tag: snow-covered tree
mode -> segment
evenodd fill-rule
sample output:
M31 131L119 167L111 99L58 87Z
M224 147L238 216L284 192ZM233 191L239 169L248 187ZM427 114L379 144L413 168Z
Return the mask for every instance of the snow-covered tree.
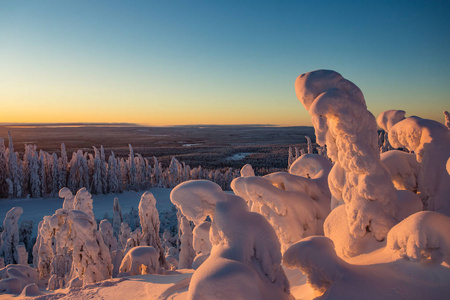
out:
M32 241L33 225L33 221L31 220L21 221L19 228L19 245L20 243L24 245L27 252L31 252L32 250Z
M204 221L208 215L211 219L210 240L213 246L210 256L193 274L189 287L188 299L207 299L213 295L217 299L235 298L237 294L244 299L253 299L257 296L261 299L291 299L289 283L281 265L281 257L280 244L274 230L264 217L257 213L249 212L245 200L237 196L223 192L217 184L203 180L184 182L171 191L171 200L181 211L183 215L198 225ZM233 288L229 289L231 281Z
M450 202L448 198L450 194L450 176L447 172L445 167L450 155L450 134L448 128L439 122L414 116L404 118L405 111L391 110L382 113L378 118L378 125L389 132L391 145L397 148L404 147L415 153L416 159L421 165L418 181L419 183L419 190L424 198L424 206L430 210L440 212L450 217Z
M123 219L121 209L119 202L119 200L116 196L114 199L113 210L113 222L112 220L113 233L115 237L118 237L120 233L121 229L121 225L123 221Z
M127 177L129 185L129 189L134 190L138 190L137 183L137 170L135 162L134 155L133 147L129 143L129 147L130 153L127 162L127 172L128 170Z
M79 210L85 213L89 216L90 216L93 222L95 223L95 217L93 211L93 202L92 195L88 192L86 188L83 187L76 193L73 204L75 210Z
M59 192L59 196L60 198L64 198L63 207L65 209L70 210L74 209L74 201L75 197L72 193L69 188L63 187Z
M9 146L7 152L7 179L6 181L8 185L8 193L9 197L21 197L23 192L23 171L21 163L16 152L14 152L14 148L12 138L10 132L8 132Z
M0 256L4 258L5 265L11 264L15 264L19 262L19 259L17 251L17 246L19 242L19 230L18 221L24 210L20 207L14 207L7 212L3 222L3 232L1 233Z
M381 162L377 142L378 142L377 125L374 117L367 109L363 94L357 86L342 77L339 73L328 70L319 70L300 75L297 79L295 86L297 97L312 116L312 122L315 128L316 140L319 145L327 145L328 155L335 163L329 175L328 181L333 203L345 204L345 210L341 216L342 210L332 212L333 215L339 214L341 218L347 220L350 237L349 239L355 243L360 240L369 232L378 241L385 239L390 228L396 223L397 211L397 194L386 169ZM349 252L356 249L352 245L348 245ZM329 230L334 230L330 222ZM325 228L325 234L330 234Z
M72 225L73 251L73 267L77 272L78 276L83 282L83 286L89 284L105 280L111 278L112 276L113 267L111 261L111 257L108 249L104 242L102 237L96 228L97 226L93 218L82 211L76 210L71 210L68 217Z
M445 122L445 126L449 129L450 129L450 115L448 111L444 111Z
M117 160L115 157L114 152L111 152L111 154L108 160L107 176L109 192L114 193L120 192L121 190L122 185L120 183L122 179L120 175L120 169L118 165Z
M307 141L307 153L309 154L313 154L313 148L312 144L311 139L309 136L305 136L305 137Z
M142 232L141 245L153 246L160 254L160 262L161 266L166 266L164 251L161 244L161 240L159 235L159 231L160 225L159 216L158 212L156 208L156 200L152 193L147 191L141 197L139 205L139 215Z
M8 188L6 180L8 175L7 170L7 156L6 149L4 143L4 139L0 137L0 198L4 198L8 197Z
M58 173L59 171L58 178L58 189L60 189L67 186L68 166L68 158L66 150L65 145L63 142L61 145L61 156L58 160Z
M30 193L31 197L36 198L41 196L42 189L41 188L41 180L43 174L40 170L40 164L39 157L36 151L36 145L25 145L24 163L24 172L25 182L24 186L25 190Z
M97 148L93 146L94 152L93 164L92 177L92 186L91 186L93 194L101 194L103 191L103 185L102 170L100 154Z
M161 165L158 161L156 157L153 157L154 162L154 166L152 170L152 185L156 187L161 187L163 186L162 181L162 170Z
M79 151L73 153L71 161L70 160L69 165L68 188L74 193L80 189L84 187L88 188L90 187L89 180L89 170L86 155L84 155L82 150L77 150Z
M100 153L100 161L101 169L102 187L102 192L103 194L107 194L108 192L108 183L107 172L108 164L106 160L104 149L104 148L101 144Z
M186 218L187 217L182 216L180 226L180 244L181 250L179 256L178 268L181 269L192 268L192 263L196 255L196 253L193 247L193 235L190 223Z
M293 147L289 147L288 160L288 169L295 160L294 154L292 148Z
M37 268L40 278L48 280L51 275L53 270L52 266L52 262L54 257L53 245L52 234L52 230L50 226L50 216L45 216L39 224L38 229L38 233L37 237L36 242L33 248L33 264L35 268Z
M105 243L110 252L114 251L118 249L118 244L117 239L114 237L113 233L113 229L111 223L107 220L105 219L100 222L99 227L99 231L102 236Z
M131 236L131 229L129 225L125 222L122 222L121 225L120 233L118 237L118 242L119 246L121 249L125 249L128 240Z

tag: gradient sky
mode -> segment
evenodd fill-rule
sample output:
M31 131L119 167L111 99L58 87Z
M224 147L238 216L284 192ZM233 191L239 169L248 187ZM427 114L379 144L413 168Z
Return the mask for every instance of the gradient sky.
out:
M364 93L369 110L376 116L386 109L404 109L408 114L443 121L442 110L450 110L450 1L228 1L60 1L0 1L0 122L126 122L156 125L207 124L250 124L311 125L309 115L295 96L294 81L299 74L318 69L333 69L359 86Z

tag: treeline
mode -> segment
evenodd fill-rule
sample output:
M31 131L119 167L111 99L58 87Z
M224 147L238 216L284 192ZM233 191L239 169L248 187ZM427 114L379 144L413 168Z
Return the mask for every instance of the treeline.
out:
M167 168L163 168L161 164L156 157L148 159L135 152L130 144L128 157L116 157L113 151L107 159L102 145L99 149L93 146L93 153L84 152L78 149L69 156L62 142L60 157L55 153L51 154L37 149L36 145L26 144L22 159L15 150L10 133L9 136L9 144L6 148L3 138L0 138L0 198L41 197L56 197L60 188L67 187L74 193L82 187L86 187L91 194L119 193L126 190L140 190L157 187L166 187L171 188L184 181L194 179L207 179L218 184L225 190L229 190L231 181L239 175L239 169L230 168L210 169L205 169L200 166L192 168L188 165L180 163L174 156Z

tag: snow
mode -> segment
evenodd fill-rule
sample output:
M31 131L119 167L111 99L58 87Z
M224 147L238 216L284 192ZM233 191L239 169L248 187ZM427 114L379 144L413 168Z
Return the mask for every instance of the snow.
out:
M241 168L240 173L242 177L249 176L255 176L255 174L253 168L250 164L246 164Z
M151 274L157 273L159 266L159 252L154 247L150 246L139 246L131 249L124 257L121 263L119 270L119 277L128 276L138 275Z
M229 160L236 161L241 160L254 153L241 152L243 153L238 153L234 154L231 156L226 158L225 160Z
M174 188L171 194L171 201L179 207L184 216L193 221L197 225L203 222L208 215L211 219L210 240L213 246L210 255L196 271L193 276L189 288L188 299L223 299L227 298L258 299L290 299L289 283L281 266L281 248L274 230L263 216L249 211L245 201L240 197L223 192L217 184L207 181L199 180L185 182Z
M1 233L0 246L0 254L4 259L5 265L11 264L18 263L19 259L19 254L16 248L19 242L19 230L18 221L24 210L20 207L13 207L7 212L3 222L3 232Z
M383 250L363 259L365 264L347 262L337 256L332 242L329 238L316 236L307 238L297 243L287 250L283 257L284 264L290 268L300 268L308 276L308 281L315 290L317 299L409 299L441 299L450 293L450 273L448 268L438 265L422 265L403 260L394 260L389 257L390 251ZM378 253L385 259L381 262L375 262Z
M37 226L44 216L49 215L51 216L57 209L62 208L64 200L60 198L44 198L40 199L26 198L16 198L12 199L0 199L0 212L6 212L15 207L23 207L24 211L20 219L21 221L28 220L32 220L34 225L33 230L33 236L36 236L37 232ZM93 196L93 211L97 219L98 218L103 218L106 212L109 216L113 216L113 205L115 196L119 199L122 211L123 212L128 212L133 207L137 210L140 199L144 191L134 192L136 191L127 191L125 192L116 194L96 195ZM154 188L148 190L154 195L157 200L156 206L159 212L166 211L171 211L174 206L170 201L170 196L171 189L163 188Z
M450 130L442 124L432 120L424 119L415 116L411 116L396 123L389 130L389 134L390 142L393 147L405 147L409 150L414 152L416 156L416 160L421 164L421 169L418 177L419 185L418 189L423 195L425 207L429 210L440 212L450 216L450 201L448 201L448 195L450 195L450 176L446 170L446 164L450 156Z
M387 248L397 253L401 257L407 258L412 261L428 260L438 264L444 262L450 267L450 218L442 214L430 211L421 211L410 216L392 228L387 237Z
M86 180L80 176L88 166L93 172L92 190L105 193L107 184L115 182L111 176L119 170L132 169L129 188L138 188L150 172L142 156L134 154L130 145L130 160L119 160L118 166L106 165L103 146L99 151L94 147L94 155L80 151L72 155L69 187L80 187L75 196L67 188L59 191L60 199L17 199L0 201L0 209L7 211L1 241L0 274L0 300L13 298L60 299L380 299L444 299L450 294L450 223L450 131L440 123L416 117L405 118L405 110L384 111L378 118L378 125L387 132L378 136L374 117L367 109L363 95L357 86L334 71L318 70L298 76L296 83L297 96L311 115L316 132L316 139L330 157L312 154L312 143L308 137L308 155L296 149L296 155L289 149L289 172L278 172L258 178L250 165L243 166L240 177L231 182L234 193L223 191L217 184L204 180L182 182L171 191L166 189L95 196L80 186ZM59 184L46 182L43 166L58 156L36 152L36 146L26 145L26 169L14 165L18 158L10 140L10 148L1 155L9 158L7 185L10 196L26 193L39 196L46 183L52 185L51 195L55 195ZM21 223L20 230L22 244L18 244L18 218L39 222L38 235L33 250L34 269L26 263L32 222ZM173 157L168 175L174 184L187 180L182 164ZM56 174L67 167L67 158L61 158L51 171ZM178 209L179 236L174 234L174 203ZM124 209L139 206L139 213L135 208L122 217L118 197ZM393 150L386 138L388 132L392 146L406 148L414 153ZM160 220L166 226L160 243ZM30 180L24 182L22 170ZM38 183L38 173L44 180ZM108 175L107 168L115 170Z
M373 115L368 111L362 92L356 85L344 78L338 72L327 70L319 70L300 75L297 79L295 85L296 93L299 100L310 113L315 130L317 144L322 146L327 145L327 155L335 162L328 179L329 186L333 199L334 207L344 202L350 236L355 240L364 238L368 230L375 240L381 241L385 239L390 228L395 225L397 214L397 195L389 174L380 159L378 144L377 124ZM336 239L339 234L331 234ZM328 227L332 231L334 227ZM351 252L344 250L340 252Z

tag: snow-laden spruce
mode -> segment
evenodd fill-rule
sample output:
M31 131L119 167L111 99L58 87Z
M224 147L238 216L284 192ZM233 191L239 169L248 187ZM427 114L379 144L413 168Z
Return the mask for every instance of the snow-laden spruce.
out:
M19 255L17 250L17 246L19 242L19 230L18 221L24 210L20 207L14 207L7 212L3 222L3 232L1 233L0 246L0 256L4 258L5 265L11 264L15 264L19 263Z
M332 165L326 158L315 154L304 154L291 165L291 172L308 176L309 178L283 172L272 173L263 177L247 176L234 179L231 186L235 194L245 199L252 212L256 212L264 216L274 228L282 245L282 251L286 250L291 244L307 236L323 234L323 223L330 211L330 193L327 186L327 177Z
M418 189L423 194L424 204L427 209L443 213L450 217L450 176L446 170L446 163L450 156L450 130L445 126L438 122L414 116L404 118L405 111L399 111L391 110L382 113L378 119L380 127L389 132L390 140L391 145L395 147L406 147L409 151L414 151L417 160L421 165L421 167L418 178L419 185Z
M79 279L83 280L83 286L92 283L111 278L113 268L109 251L97 229L97 225L90 215L82 211L76 210L71 210L69 213L68 220L72 223L73 255L73 266L77 273Z
M123 218L120 203L119 205L119 200L116 196L114 199L113 210L113 218L112 223L113 229L113 233L116 238L118 238L121 229L121 225L123 221Z
M211 224L208 220L194 227L193 234L193 247L196 253L195 257L192 264L192 267L195 271L209 256L211 251L212 245L209 239L209 235Z
M159 261L161 266L165 267L166 265L164 250L161 244L161 240L159 234L160 225L159 216L158 212L156 208L156 200L152 193L147 191L141 197L139 205L139 215L142 231L142 235L140 241L140 245L153 246L159 253Z
M100 222L99 227L99 231L102 236L105 243L110 252L116 251L118 248L118 244L117 240L114 236L113 233L113 229L111 223L107 220L105 219Z
M188 299L234 299L238 297L242 299L291 299L289 288L289 283L281 266L281 247L276 234L274 230L265 218L257 213L250 212L244 198L223 192L217 184L203 180L183 182L171 191L171 200L181 211L183 215L198 225L204 222L208 215L211 219L210 240L213 246L209 258L195 271L189 286Z
M350 244L346 243L345 248L340 250L348 255L355 255L356 244L369 232L376 240L381 241L385 239L390 228L396 224L398 211L397 194L387 170L381 162L378 146L377 124L374 117L367 109L363 94L357 86L334 71L326 70L319 70L300 75L296 80L295 88L298 99L310 113L315 130L316 142L322 146L327 145L327 153L334 163L328 178L329 187L333 198L332 203L345 204L345 210L333 210L330 215L336 222L339 217L348 223L348 231ZM335 231L332 223L325 230L325 234L333 239L340 238L343 234Z
M180 231L180 249L178 265L178 269L192 268L192 263L195 257L195 252L193 246L193 233L191 228L190 223L186 217L182 216L181 215L179 227Z

